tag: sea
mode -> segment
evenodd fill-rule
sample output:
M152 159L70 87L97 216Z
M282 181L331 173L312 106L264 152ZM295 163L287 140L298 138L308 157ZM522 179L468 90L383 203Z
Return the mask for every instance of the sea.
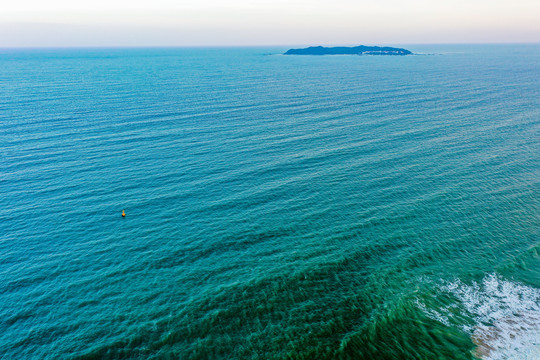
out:
M288 47L0 49L0 359L445 359L540 360L540 44L494 45L409 45L412 56L283 56Z

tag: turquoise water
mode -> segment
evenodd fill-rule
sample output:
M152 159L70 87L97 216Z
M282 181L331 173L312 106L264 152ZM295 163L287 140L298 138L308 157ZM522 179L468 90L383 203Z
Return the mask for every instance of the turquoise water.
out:
M540 45L457 46L405 46L419 55L402 57L348 56L312 57L281 56L282 48L0 50L0 359L431 359L540 359Z

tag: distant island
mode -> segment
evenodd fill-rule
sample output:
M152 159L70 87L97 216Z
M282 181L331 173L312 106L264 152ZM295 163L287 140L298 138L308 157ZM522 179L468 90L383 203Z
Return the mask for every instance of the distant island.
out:
M297 49L290 49L283 55L401 55L409 55L413 53L407 49L389 47L367 46L360 45L362 46L350 47L324 47L320 46Z

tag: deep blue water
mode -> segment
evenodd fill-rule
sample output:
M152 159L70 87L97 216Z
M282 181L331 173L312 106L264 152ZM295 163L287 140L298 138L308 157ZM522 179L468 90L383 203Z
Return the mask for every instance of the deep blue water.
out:
M282 56L285 48L161 49L0 49L0 359L171 359L474 359L540 359L540 45L413 46L405 47L420 55L400 57L354 56Z

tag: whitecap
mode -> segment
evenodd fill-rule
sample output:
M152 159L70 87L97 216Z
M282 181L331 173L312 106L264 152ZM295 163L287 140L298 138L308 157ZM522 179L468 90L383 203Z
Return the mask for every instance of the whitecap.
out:
M501 360L505 359L522 360L540 360L540 289L535 288L507 280L495 274L490 274L484 278L481 283L474 282L467 284L459 280L444 284L440 288L441 292L458 300L459 306L468 318L472 319L475 325L462 324L462 329L469 333L476 346L475 355L481 359L490 360ZM418 301L419 308L425 312L427 316L448 326L452 317L452 312L448 311L448 306L435 309L427 309L426 305Z

